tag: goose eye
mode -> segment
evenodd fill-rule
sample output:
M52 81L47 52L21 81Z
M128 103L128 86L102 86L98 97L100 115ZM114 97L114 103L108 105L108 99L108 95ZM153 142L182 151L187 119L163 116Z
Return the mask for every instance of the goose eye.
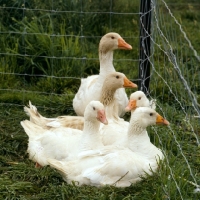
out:
M153 113L148 114L151 116L153 116Z
M119 76L116 76L117 79L119 79Z
M113 36L111 36L111 39L115 39L115 37Z
M141 97L139 97L138 100L141 100Z
M93 110L95 110L95 107L93 107Z

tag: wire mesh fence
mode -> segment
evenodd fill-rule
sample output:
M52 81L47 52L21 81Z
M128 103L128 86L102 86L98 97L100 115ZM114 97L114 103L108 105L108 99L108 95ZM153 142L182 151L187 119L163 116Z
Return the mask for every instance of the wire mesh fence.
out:
M114 1L110 0L102 1L55 1L51 0L39 1L13 0L13 1L0 1L0 13L1 17L0 24L1 43L0 52L0 74L1 78L0 85L0 98L2 141L1 154L6 158L2 158L2 169L13 159L20 163L30 164L26 155L27 139L20 125L20 121L27 118L23 110L24 105L27 105L29 100L36 105L42 114L52 117L65 114L74 115L72 100L80 85L80 79L99 72L98 44L102 36L108 32L117 32L130 44L134 47L132 51L115 50L113 62L116 70L124 73L132 80L137 82L140 68L139 29L142 24L141 16L140 7L140 1ZM199 12L200 4L196 1L187 2L183 1L178 2L159 0L151 0L151 34L146 29L146 36L150 37L151 47L150 54L147 58L150 63L150 80L149 97L157 100L157 111L166 117L171 124L169 128L154 127L148 129L152 142L164 151L166 159L155 176L126 191L123 198L130 196L130 198L148 197L164 199L197 199L199 194L193 191L199 188L200 169L199 144L199 90L200 86L199 75L199 36L200 16ZM20 175L15 181L21 181ZM145 47L142 51L147 54ZM156 191L152 195L152 188ZM134 91L127 90L128 94ZM140 190L140 195L135 193ZM13 179L13 175L7 178ZM3 188L5 194L7 189ZM2 180L6 175L1 176ZM117 194L117 189L113 192ZM20 194L16 193L16 197Z

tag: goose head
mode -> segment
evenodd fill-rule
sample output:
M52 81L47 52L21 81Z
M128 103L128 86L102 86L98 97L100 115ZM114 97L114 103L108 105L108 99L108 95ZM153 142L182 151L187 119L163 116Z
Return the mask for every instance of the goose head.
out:
M144 93L145 92L139 91L135 91L137 92L132 93L130 96L129 102L126 108L125 109L126 112L133 110L135 110L137 106L138 107L149 107L150 103L148 99Z
M97 120L106 125L108 124L107 118L106 117L105 110L103 104L98 101L91 101L86 107L84 115L85 120L91 121L92 122Z
M125 42L125 41L119 34L114 32L109 32L111 33L108 33L101 38L99 45L99 51L102 52L107 53L105 52L116 50L116 49L120 49L131 50L132 48L132 46Z
M135 119L138 123L138 124L140 127L145 129L147 127L151 125L159 124L162 125L169 125L169 122L165 119L159 114L154 110L150 108L146 107L139 107L137 108L136 108L135 112L132 113L131 119Z
M108 74L105 79L104 81L103 88L107 88L107 90L115 90L121 88L137 88L137 85L129 80L123 73L117 72L113 72L109 74Z
M100 102L104 104L104 106L109 105L112 101L113 103L115 91L120 88L137 88L137 85L130 81L123 73L117 72L113 72L109 74L108 74L105 79L102 88L100 98Z

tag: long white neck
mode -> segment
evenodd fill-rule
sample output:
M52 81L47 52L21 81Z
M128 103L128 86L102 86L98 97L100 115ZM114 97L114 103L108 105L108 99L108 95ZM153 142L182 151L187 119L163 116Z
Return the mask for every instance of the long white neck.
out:
M100 74L98 75L103 76L105 76L110 73L113 72L115 72L115 69L113 65L113 50L111 51L105 51L99 50L99 54L100 66Z
M154 159L157 154L162 160L163 156L162 151L152 144L149 137L145 127L140 126L139 123L140 123L136 116L131 116L131 118L128 130L127 142L128 146L132 151L142 154L150 159Z
M97 149L103 147L103 145L101 141L101 138L99 132L100 122L95 119L94 121L85 120L84 123L84 127L82 136L80 144L80 151L83 151Z
M138 116L131 115L130 123L129 125L127 137L127 142L129 147L132 151L137 152L145 153L146 151L146 147L152 146L151 145L150 139L148 135L145 127L140 126L140 123L137 117Z

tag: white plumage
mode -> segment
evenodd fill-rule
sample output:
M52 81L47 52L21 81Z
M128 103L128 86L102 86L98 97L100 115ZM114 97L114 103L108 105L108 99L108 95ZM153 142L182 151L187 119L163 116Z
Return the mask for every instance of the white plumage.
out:
M129 141L128 146L131 148L126 148L118 146L112 145L103 147L98 150L94 151L94 155L90 153L80 157L79 159L68 162L64 162L53 159L48 159L49 164L60 171L64 178L69 184L73 181L77 181L80 186L84 184L97 186L108 185L114 185L117 187L127 187L141 179L140 177L141 175L145 176L145 173L152 174L157 168L159 160L164 158L162 152L151 143L149 139L148 135L146 135L146 127L157 123L161 123L166 125L170 124L166 120L161 117L157 112L150 108L141 107L136 109L132 114L128 133L129 135ZM131 146L135 146L136 141L139 147L135 147L134 152ZM101 143L100 139L98 143Z
M106 76L110 73L115 71L115 69L113 65L113 51L117 49L125 49L129 50L132 49L131 45L130 45L123 40L123 39L119 34L111 32L103 36L100 41L99 46L99 55L100 67L100 71L99 75L93 75L86 78L81 79L81 84L78 91L73 100L73 107L77 115L82 116L87 105L91 100L99 100L100 98L100 92L104 81ZM117 103L119 115L122 116L125 114L124 108L126 105L128 101L128 99L124 89L122 88L123 89L119 89L116 93Z
M25 106L24 109L24 110L29 117L30 115L30 121L39 126L43 128L48 130L50 129L62 127L67 127L76 129L83 130L84 122L84 117L82 116L61 116L54 118L47 118L41 115L38 111L36 107L37 106L32 105L31 101L29 101L29 107Z
M118 72L114 72L107 75L103 83L103 85L99 94L100 98L99 100L105 105L106 109L106 114L110 121L115 120L113 119L119 120L118 111L117 101L115 95L118 90L122 88L135 88L138 86L137 85L131 82L123 73ZM84 117L82 116L60 116L56 118L48 118L44 117L38 112L36 107L29 102L29 108L25 106L24 109L28 116L30 116L30 121L39 126L45 129L50 130L54 130L57 128L63 128L67 127L76 129L83 130L84 122ZM121 121L125 121L122 118Z
M108 112L106 111L106 115L107 115L109 123L108 126L105 126L101 125L100 132L102 136L102 140L104 144L104 145L119 144L122 146L128 147L127 146L127 144L123 141L126 140L128 131L129 123L121 118L117 117L108 118L110 117L108 117L108 113L114 112L116 112L115 109L117 109L114 105L116 101L114 98L113 100L108 107L110 108L110 111ZM129 105L128 102L126 108L123 109L127 111L133 110L131 111L133 112L134 111L136 107L152 107L154 110L156 106L155 103L155 99L153 104L152 102L154 101L149 101L145 94L141 91L137 91L133 93L130 96Z
M107 124L107 120L105 116L104 106L98 101L91 101L86 108L84 118L84 127L83 131L75 129L62 127L53 129L47 130L27 120L21 122L21 124L27 134L29 138L28 147L29 158L37 163L41 166L48 165L47 158L53 158L59 160L71 160L77 158L78 153L82 151L90 150L102 147L103 145L98 146L99 144L96 138L100 137L98 133L100 124L100 122Z
M29 102L29 107L24 108L25 112L30 116L30 121L27 120L20 122L29 138L28 148L29 158L34 161L40 166L44 166L49 164L60 172L65 180L69 183L76 180L78 185L93 185L98 187L104 185L113 185L117 187L127 187L134 183L141 180L141 176L145 176L147 173L151 175L152 171L156 171L159 161L164 159L163 152L151 143L146 127L157 123L167 125L170 123L163 118L154 110L156 106L154 100L149 101L143 92L139 91L131 94L129 103L124 87L133 88L137 86L129 81L124 74L115 71L113 64L113 50L118 49L132 49L132 47L124 41L120 35L116 33L109 33L102 37L99 47L100 73L81 80L81 84L79 89L73 100L73 107L78 116L62 116L55 118L46 118L39 114L36 107ZM131 111L131 116L130 123L119 117L124 115L125 111ZM107 126L107 121L106 115L109 123ZM104 123L100 125L99 121Z

